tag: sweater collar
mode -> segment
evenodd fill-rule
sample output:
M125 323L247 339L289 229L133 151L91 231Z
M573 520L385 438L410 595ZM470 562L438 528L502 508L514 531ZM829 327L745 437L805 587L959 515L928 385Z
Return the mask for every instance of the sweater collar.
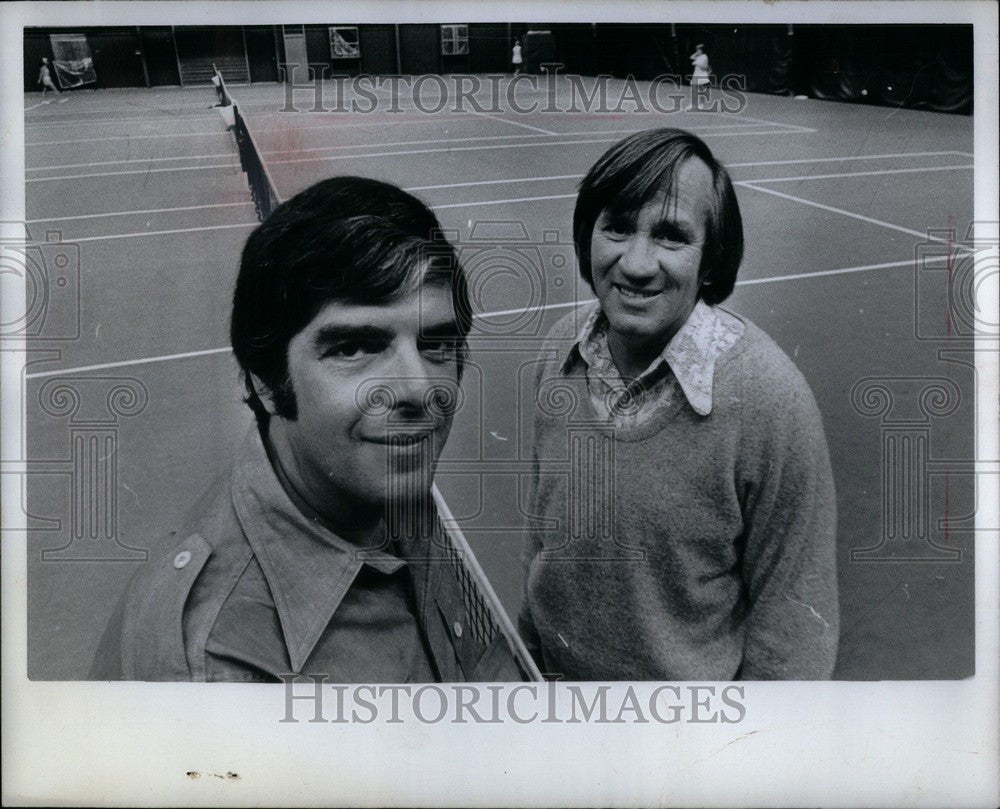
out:
M739 338L729 320L720 318L718 309L698 300L686 321L663 350L636 380L644 380L659 372L664 363L669 367L693 410L701 416L710 415L713 405L713 382L716 359ZM608 322L597 301L585 316L573 343L569 348L562 364L562 371L566 372L577 355L590 367L598 368L612 363L607 338Z

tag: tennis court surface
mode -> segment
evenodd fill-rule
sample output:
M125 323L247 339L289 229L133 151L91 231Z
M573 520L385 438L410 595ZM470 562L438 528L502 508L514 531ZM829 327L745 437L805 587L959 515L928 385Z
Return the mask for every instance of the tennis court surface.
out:
M842 641L836 676L843 679L952 679L974 674L973 358L970 339L949 297L949 284L971 260L963 242L973 221L972 117L749 94L741 112L605 113L421 110L403 101L399 112L312 112L308 95L289 113L282 85L230 87L284 199L324 177L354 173L394 182L428 201L460 248L479 313L461 406L437 482L511 614L520 604L521 509L529 465L532 364L545 331L591 291L578 282L570 238L575 183L605 149L631 131L673 125L699 133L732 172L744 217L747 248L736 293L725 305L761 326L794 359L816 394L826 425L838 493ZM242 244L258 220L235 143L207 88L82 92L42 104L36 93L25 96L26 197L30 236L59 257L66 281L48 301L66 329L29 356L25 385L28 430L29 676L35 679L83 678L109 613L146 549L177 524L212 480L224 472L251 422L227 340L230 301Z

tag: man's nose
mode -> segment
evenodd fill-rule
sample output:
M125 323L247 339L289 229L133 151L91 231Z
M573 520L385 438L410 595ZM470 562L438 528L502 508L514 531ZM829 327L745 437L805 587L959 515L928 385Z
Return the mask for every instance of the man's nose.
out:
M394 408L390 418L419 419L433 419L442 415L447 415L448 403L454 400L457 394L453 388L458 386L440 368L427 360L416 347L405 347L397 353L391 372L390 386L394 394Z
M653 279L658 272L658 262L655 243L645 234L638 233L630 236L619 259L618 264L619 269L626 279L637 284L645 283Z

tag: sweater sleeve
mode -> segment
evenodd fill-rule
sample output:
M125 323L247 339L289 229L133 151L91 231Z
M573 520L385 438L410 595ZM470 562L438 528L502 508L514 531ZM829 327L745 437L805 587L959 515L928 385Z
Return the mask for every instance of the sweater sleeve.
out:
M537 665L542 668L541 644L531 611L529 597L528 580L532 562L541 549L541 541L536 531L529 525L525 532L525 541L521 556L522 578L522 600L518 618L518 632ZM537 459L537 449L533 447L532 471L529 486L529 509L535 501L538 484L539 467Z
M541 671L545 671L540 638L531 612L530 597L530 575L532 564L542 549L543 545L540 530L529 522L525 532L526 537L522 553L522 603L518 618L518 631ZM559 373L559 364L576 332L578 319L588 316L587 310L568 313L555 324L547 335L537 358L533 380L533 396L537 397L544 380ZM538 497L541 469L539 458L542 433L546 428L542 413L535 403L533 411L533 431L531 447L532 461L528 493L528 510L530 514L539 513Z
M525 541L522 551L522 601L518 619L518 632L537 665L544 670L540 638L531 613L528 582L532 563L542 548L542 541L534 526L529 523L525 532ZM536 407L534 412L531 451L531 468L528 491L528 513L534 513L537 502L540 470L539 457L539 446L540 434L539 413ZM533 395L537 396L546 368L544 348L536 365L533 383Z
M522 601L518 619L518 632L536 663L541 667L542 663L540 639L532 616L529 599L528 579L532 562L541 549L541 542L535 531L529 526L526 532L526 537L522 555ZM529 490L530 494L528 503L534 503L537 489L538 477L537 457L533 462Z
M752 447L747 456L753 459L744 502L745 543L741 570L748 599L747 628L740 679L829 679L836 660L839 626L836 563L836 504L832 472L820 414L806 382L791 367L790 387L780 386L779 401L770 401L767 415L758 410L753 424L744 418L744 434Z

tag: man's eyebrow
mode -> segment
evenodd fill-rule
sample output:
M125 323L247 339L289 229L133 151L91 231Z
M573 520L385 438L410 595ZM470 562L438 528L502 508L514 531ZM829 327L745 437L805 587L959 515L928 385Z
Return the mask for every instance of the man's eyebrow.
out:
M670 216L666 216L655 223L652 229L654 234L672 235L679 235L687 237L691 236L693 232L689 225Z
M392 332L383 328L367 324L351 325L346 324L338 325L332 324L321 327L316 334L313 341L315 346L323 347L342 340L383 340L392 338Z
M423 338L450 337L457 337L460 333L460 327L457 321L452 319L431 323L422 323L419 332L419 336Z

